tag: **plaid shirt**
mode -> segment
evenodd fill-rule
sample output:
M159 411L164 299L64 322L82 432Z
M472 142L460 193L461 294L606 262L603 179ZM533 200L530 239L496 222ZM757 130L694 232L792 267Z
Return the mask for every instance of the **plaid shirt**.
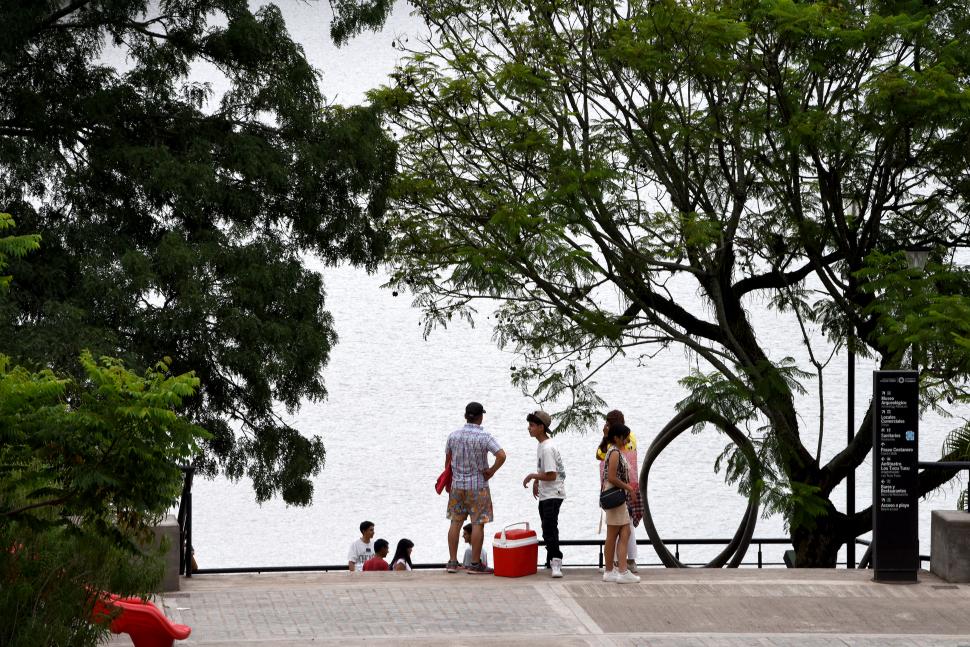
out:
M453 489L474 490L488 489L488 483L484 475L484 470L488 468L487 453L495 454L502 449L497 440L480 426L468 423L461 428L451 433L447 439L446 448L446 453L451 455L451 465L453 472L452 485Z

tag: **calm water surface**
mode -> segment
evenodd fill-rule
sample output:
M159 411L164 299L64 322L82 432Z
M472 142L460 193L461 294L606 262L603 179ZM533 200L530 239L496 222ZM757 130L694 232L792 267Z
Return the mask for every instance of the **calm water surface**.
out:
M394 544L404 536L415 542L415 562L447 560L445 497L436 495L432 486L443 464L444 442L449 432L461 425L464 403L478 399L487 409L484 426L501 441L509 459L491 482L497 520L485 528L489 534L517 521L538 525L536 503L520 481L535 468L535 441L528 436L525 414L538 406L509 384L509 369L517 357L497 349L491 339L490 321L484 314L473 328L461 323L423 339L419 315L406 296L395 297L379 286L387 279L350 268L321 268L340 340L324 373L330 394L327 402L308 404L286 420L305 433L321 435L327 448L326 468L315 480L314 504L305 508L288 507L277 501L256 505L249 482L197 481L194 492L194 542L200 567L329 564L345 563L349 543L358 536L359 521L375 521L377 534ZM729 537L735 532L746 502L712 470L715 459L729 441L712 430L695 435L685 434L667 448L651 471L650 501L660 533L666 537ZM328 6L286 3L283 7L292 34L303 45L312 63L324 72L324 93L339 104L360 102L366 90L383 82L397 58L390 41L404 37L413 42L421 25L404 10L396 11L383 33L363 35L339 50L328 41ZM623 410L643 449L672 415L684 392L677 383L690 366L683 352L674 349L642 363L628 357L598 375L600 390L609 407ZM586 434L572 433L556 437L566 468L567 499L560 514L562 538L595 539L599 531L597 462L593 459L600 429L590 429ZM845 358L836 358L826 372L826 425L823 440L823 460L845 447ZM765 345L774 359L794 355L803 367L810 366L796 326L755 303L753 315ZM805 445L814 452L818 435L818 394L812 381L809 395L798 399ZM950 422L931 416L921 423L920 458L936 459ZM949 486L921 505L921 552L929 553L929 510L955 506L956 489ZM870 364L857 365L856 423L861 420L871 392ZM868 462L858 470L856 510L869 506L872 476ZM755 537L785 537L782 519L774 516L759 522ZM593 563L597 556L594 550L566 550L565 563ZM708 560L717 549L682 550L683 559ZM833 493L838 508L845 510L844 488ZM766 549L766 559L780 561L780 549ZM641 560L656 561L650 548L641 547ZM684 291L684 303L698 303L691 291ZM641 525L637 536L647 539Z

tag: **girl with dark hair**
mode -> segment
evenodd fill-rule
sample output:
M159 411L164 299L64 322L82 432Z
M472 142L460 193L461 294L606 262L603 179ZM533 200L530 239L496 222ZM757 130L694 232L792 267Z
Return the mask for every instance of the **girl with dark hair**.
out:
M412 571L411 553L413 549L414 543L408 539L404 538L398 541L395 553L391 561L391 570L396 571Z
M634 573L638 572L637 564L638 550L636 535L636 529L643 517L644 510L642 498L639 489L638 476L639 476L636 438L632 430L622 451L623 455L627 460L630 468L630 484L634 489L634 494L628 498L628 510L631 517L629 539L627 545L627 568ZM624 414L619 410L614 409L605 414L606 422L603 428L603 439L596 451L596 457L600 464L601 473L605 468L604 459L609 442L606 436L609 427L615 424L625 424Z
M616 507L605 510L607 530L604 549L605 565L604 582L637 583L641 579L627 568L627 546L630 530L630 515L627 505L621 504ZM619 488L625 492L627 503L636 490L630 485L630 467L622 451L629 439L630 431L625 425L618 423L610 426L605 435L604 439L607 443L601 490L605 491L611 487ZM617 568L612 568L615 561Z

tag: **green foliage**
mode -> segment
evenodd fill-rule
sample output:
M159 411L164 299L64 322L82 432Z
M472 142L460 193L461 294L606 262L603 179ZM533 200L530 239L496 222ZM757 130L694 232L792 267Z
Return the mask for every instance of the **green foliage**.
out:
M952 454L955 460L965 461L970 460L970 424L966 424L953 430L944 443L943 450L944 454Z
M970 374L970 347L965 343L970 336L970 272L963 268L941 263L939 259L931 259L923 269L915 269L908 266L902 253L885 254L877 252L868 257L858 276L863 279L863 290L875 296L864 311L873 321L874 334L889 353L899 356L908 353L922 367L921 375L923 402L925 406L935 406L942 401L967 400L970 393L962 378Z
M752 403L752 394L749 386L739 380L732 380L719 373L703 374L696 370L680 380L679 384L688 391L688 396L677 405L679 411L698 406L713 411L736 424L753 419L757 413ZM699 426L704 427L703 421Z
M0 525L0 585L0 644L10 647L76 647L103 644L110 635L107 625L90 623L93 591L109 591L119 595L145 597L153 591L162 577L163 560L156 554L133 554L105 538L61 528L36 529L24 524L13 522Z
M809 532L813 531L818 526L818 518L827 514L830 503L827 498L823 496L819 487L790 480L786 488L765 489L765 501L766 513L771 512L782 512L787 532L796 528Z
M346 43L349 39L367 29L376 30L382 26L390 14L394 4L392 0L334 0L331 4L334 11L334 18L331 24L330 36L338 45Z
M79 358L84 377L78 380L60 376L48 369L36 372L12 365L8 357L0 355L0 614L0 645L95 645L105 639L107 628L89 625L93 591L108 591L123 595L148 595L161 580L163 561L157 551L143 552L136 547L149 544L152 526L173 506L180 491L182 476L178 463L190 460L208 434L177 414L183 399L192 397L200 381L191 374L173 375L164 361L140 377L112 358L95 361L88 352Z
M782 511L798 542L799 564L830 563L839 543L870 522L867 510L848 520L827 500L833 489L871 450L867 428L826 465L806 448L795 400L813 373L791 361L789 349L766 348L749 308L766 302L802 334L816 370L847 344L888 370L918 358L927 402L943 409L965 392L970 371L965 315L970 304L966 268L954 263L951 245L966 244L970 157L970 15L966 2L857 4L779 0L512 3L414 1L436 37L435 47L412 52L396 72L393 84L369 95L401 140L401 172L392 189L394 285L413 291L430 327L473 315L479 299L499 300L496 340L520 354L512 378L537 399L565 400L566 419L584 423L600 407L591 380L618 355L639 359L649 370L653 354L676 344L698 368L682 382L691 392L682 406L703 406L747 428L758 451L768 509ZM935 249L926 273L902 268L900 250L914 243ZM742 458L732 450L722 457L729 480L750 489ZM821 532L845 533L832 541L812 535ZM826 335L826 349L815 349L819 333Z
M964 420L963 424L951 430L944 441L943 448L943 455L949 457L950 460L965 461L970 460L970 421ZM956 506L959 510L967 510L967 499L970 494L970 484L969 482L959 495ZM970 402L970 397L962 396L963 402Z
M17 238L8 252L15 288L0 296L0 351L27 368L51 367L84 378L76 359L82 351L119 358L139 372L150 368L159 356L170 356L172 372L195 371L200 383L195 396L183 400L183 413L210 432L197 465L202 472L252 477L259 501L279 494L288 503L307 504L312 496L311 478L323 465L324 449L319 437L306 437L280 420L275 405L294 410L302 402L327 396L320 373L336 340L320 275L305 266L306 256L376 268L389 239L382 226L396 150L372 108L329 105L320 92L320 78L289 34L277 6L270 4L251 11L247 0L142 1L122 0L63 3L28 3L0 0L4 37L0 45L0 211L15 213L19 227L43 237L43 249L27 257L18 257L30 241ZM189 80L189 71L210 70L212 83Z
M164 362L139 377L116 360L105 358L97 362L86 352L79 358L85 377L80 382L58 376L49 370L32 373L20 366L10 366L9 358L0 355L0 518L38 528L55 527L91 529L95 534L111 537L124 546L132 533L142 533L177 501L182 478L179 463L188 461L198 450L198 441L209 437L205 431L177 414L183 399L191 397L200 382L193 374L172 375Z
M120 361L104 358L97 363L86 350L79 360L85 376L79 383L56 375L49 368L35 373L11 364L10 358L0 353L0 618L0 644L12 647L98 645L108 636L108 626L89 623L96 593L103 591L147 597L162 579L164 545L151 548L150 525L173 505L181 483L181 471L173 461L186 460L198 451L197 442L209 434L174 414L185 398L192 398L199 383L193 375L170 376L167 359L141 377L126 370ZM39 248L39 235L0 238L0 270L10 257L18 258ZM0 231L15 225L10 214L0 214Z
M36 235L26 235L22 236L8 236L0 238L0 273L6 267L8 258L20 258L39 248L40 237ZM0 213L0 232L15 226L15 222L12 216L6 213ZM0 292L6 291L9 287L12 276L0 276Z

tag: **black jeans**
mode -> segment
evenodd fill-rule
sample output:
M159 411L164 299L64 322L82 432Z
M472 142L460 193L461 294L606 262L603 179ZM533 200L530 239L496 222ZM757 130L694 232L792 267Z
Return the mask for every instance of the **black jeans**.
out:
M559 498L551 498L553 499L540 500L538 504L543 539L546 548L547 556L545 565L549 568L551 559L557 558L561 559L563 556L559 546L558 516L563 499Z

